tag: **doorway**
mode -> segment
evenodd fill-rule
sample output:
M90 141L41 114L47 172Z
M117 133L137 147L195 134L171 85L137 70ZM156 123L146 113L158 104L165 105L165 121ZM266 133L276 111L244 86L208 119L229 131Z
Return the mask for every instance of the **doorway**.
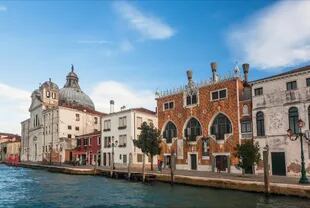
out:
M286 172L285 157L285 153L283 152L271 152L272 171L272 175L275 175L286 176Z
M171 168L171 156L169 155L165 155L164 158L164 168Z
M228 167L227 162L227 156L225 155L217 155L216 158L216 167L218 172L225 171L226 171L227 167Z
M190 154L191 168L191 170L197 170L197 154Z

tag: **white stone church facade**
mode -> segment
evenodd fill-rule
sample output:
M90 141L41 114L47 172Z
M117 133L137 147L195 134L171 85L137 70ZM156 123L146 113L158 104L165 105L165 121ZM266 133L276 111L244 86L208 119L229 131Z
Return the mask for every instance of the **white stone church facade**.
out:
M22 122L21 121L22 129L22 138L21 157L22 161L45 162L63 162L72 160L72 155L71 150L76 147L75 136L94 132L100 130L101 127L100 122L103 114L95 110L95 106L89 96L82 91L79 85L79 79L72 66L71 73L70 71L66 78L66 83L62 89L59 89L57 85L50 80L43 83L38 89L34 90L31 96L32 101L29 110L30 114L30 118Z

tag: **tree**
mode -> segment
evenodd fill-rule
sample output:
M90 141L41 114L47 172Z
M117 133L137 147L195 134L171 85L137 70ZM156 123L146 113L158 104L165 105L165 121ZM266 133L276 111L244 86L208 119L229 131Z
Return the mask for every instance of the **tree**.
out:
M253 142L250 140L246 140L243 144L239 145L239 143L236 148L236 152L235 156L239 158L239 162L238 167L239 167L245 170L251 170L254 165L257 165L260 159L261 155L259 151L260 148L258 143L257 141L254 145Z
M146 122L143 122L141 126L141 132L138 138L138 139L133 141L135 146L141 149L142 152L150 157L151 157L151 170L153 170L153 157L156 155L160 154L160 141L161 143L160 135L160 131L156 128L154 126L151 122L149 126ZM144 157L143 155L143 169L144 167Z

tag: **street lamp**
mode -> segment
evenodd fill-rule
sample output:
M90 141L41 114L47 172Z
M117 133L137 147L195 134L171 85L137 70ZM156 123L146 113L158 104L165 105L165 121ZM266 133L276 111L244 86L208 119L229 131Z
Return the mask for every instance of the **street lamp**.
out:
M303 138L305 138L309 143L310 139L309 136L304 133L302 133L302 130L301 130L304 125L304 123L300 118L297 122L298 128L299 130L293 138L293 131L290 129L287 130L287 134L290 140L292 141L296 141L298 138L298 137L300 138L301 150L301 177L299 181L300 184L305 184L309 183L308 178L307 180L305 165L304 159L303 142Z

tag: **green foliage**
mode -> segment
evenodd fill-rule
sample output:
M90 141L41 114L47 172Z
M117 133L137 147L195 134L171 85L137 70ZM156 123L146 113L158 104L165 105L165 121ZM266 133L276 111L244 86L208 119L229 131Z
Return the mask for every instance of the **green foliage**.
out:
M161 154L160 153L160 141L161 143L160 135L160 131L156 128L154 126L151 122L149 126L146 122L143 122L141 126L141 133L138 138L138 139L133 141L135 146L141 149L142 152L147 155L152 157L155 155Z
M236 148L236 152L235 156L239 158L239 162L238 166L243 169L249 169L253 167L251 166L258 164L259 161L261 156L259 150L260 148L258 143L257 141L254 145L253 142L250 140L246 140L245 143L244 143L240 145L238 144Z

